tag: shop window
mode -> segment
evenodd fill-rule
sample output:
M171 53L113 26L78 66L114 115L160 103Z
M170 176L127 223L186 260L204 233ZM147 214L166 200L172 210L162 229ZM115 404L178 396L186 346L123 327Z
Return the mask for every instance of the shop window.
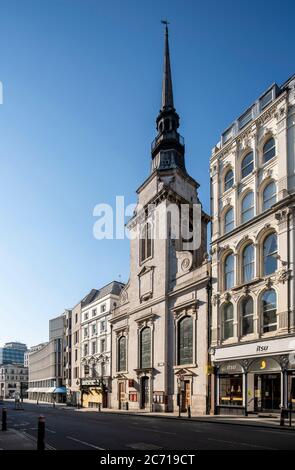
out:
M243 384L242 375L230 375L228 376L219 376L219 405L236 406L243 406Z

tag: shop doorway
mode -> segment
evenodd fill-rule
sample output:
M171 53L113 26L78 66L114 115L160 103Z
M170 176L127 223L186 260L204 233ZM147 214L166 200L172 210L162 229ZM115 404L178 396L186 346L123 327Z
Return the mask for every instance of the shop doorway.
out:
M281 396L281 374L263 374L259 375L255 375L254 385L255 387L255 412L266 411L273 411L277 412L280 410Z
M288 401L289 405L290 403L292 404L292 408L295 409L295 377L294 375L290 375L289 377L288 392Z
M188 408L191 404L191 385L190 381L184 381L182 389L181 412L186 412Z
M147 407L149 402L149 378L145 376L141 378L141 408L143 409Z

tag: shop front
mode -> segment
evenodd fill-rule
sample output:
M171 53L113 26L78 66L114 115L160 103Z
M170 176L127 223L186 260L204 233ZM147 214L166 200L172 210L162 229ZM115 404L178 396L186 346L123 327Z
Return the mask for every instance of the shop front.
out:
M108 407L108 388L105 380L101 379L81 379L81 403L82 407L89 408L98 408L102 407L103 408Z
M239 345L216 349L212 355L214 359L215 383L215 414L244 415L251 413L279 413L282 407L295 406L295 369L293 357L294 342L288 338L283 338L263 342Z

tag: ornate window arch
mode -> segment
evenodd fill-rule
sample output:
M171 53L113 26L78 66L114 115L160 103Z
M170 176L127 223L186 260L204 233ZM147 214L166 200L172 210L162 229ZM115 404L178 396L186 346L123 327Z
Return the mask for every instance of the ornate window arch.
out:
M243 247L241 251L241 281L244 283L251 281L255 276L255 251L254 244L252 241L243 246Z
M263 186L261 190L262 198L262 211L265 211L271 208L272 205L276 203L277 197L277 186L275 181L274 180L270 180Z
M148 326L146 326L140 330L139 336L139 340L140 344L139 343L140 360L139 362L140 368L150 368L151 366L151 357L152 345L151 328Z
M263 163L266 163L276 156L276 145L274 137L270 136L265 142L262 149L262 159Z
M234 336L234 315L233 304L230 302L225 302L221 307L221 335L222 341L224 341Z
M242 158L241 165L241 179L243 179L250 174L251 174L254 168L253 152L252 150L246 153L246 155Z
M234 262L234 254L231 250L224 258L222 263L223 267L223 288L224 290L228 290L232 288L234 286L235 282L234 275L235 277Z
M253 298L250 296L246 296L241 299L239 305L240 327L240 332L241 336L245 336L254 332L254 305Z
M230 167L226 169L223 180L223 187L224 191L226 191L232 187L234 183L234 173L232 168Z
M179 365L192 364L194 361L193 357L194 353L193 341L194 335L194 320L193 316L184 315L178 322L177 325L177 337L178 341L177 348L177 364Z
M224 212L223 221L223 232L224 234L228 233L232 230L234 229L234 210L232 206L231 206Z
M241 223L244 223L250 220L254 217L254 194L252 190L248 190L242 197L241 202Z
M275 289L271 288L263 291L260 297L260 310L261 332L266 333L277 330L277 295Z
M261 255L262 260L261 267L263 276L267 276L273 274L277 269L277 257L278 253L277 244L277 233L273 231L265 235L265 236L262 240L261 252L262 256Z
M122 335L118 338L117 343L117 354L118 360L117 358L118 371L125 371L127 368L127 339L125 335Z

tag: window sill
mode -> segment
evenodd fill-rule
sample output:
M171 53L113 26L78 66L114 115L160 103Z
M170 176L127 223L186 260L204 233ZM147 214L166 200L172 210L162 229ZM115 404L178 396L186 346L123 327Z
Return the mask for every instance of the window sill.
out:
M192 363L190 364L174 365L173 368L175 370L179 370L189 368L194 368L198 367L197 363Z
M142 266L147 262L153 259L153 255L139 262L139 266Z

